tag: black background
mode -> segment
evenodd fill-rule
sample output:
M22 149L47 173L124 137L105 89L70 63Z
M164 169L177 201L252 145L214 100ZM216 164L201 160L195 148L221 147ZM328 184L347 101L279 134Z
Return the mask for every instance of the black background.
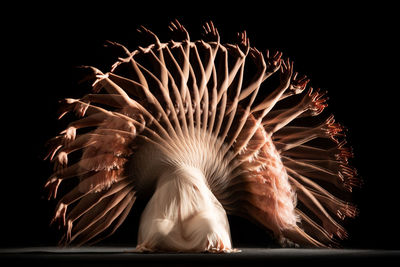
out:
M177 17L186 27L194 40L201 38L202 24L211 19L219 30L223 42L233 42L238 31L247 30L252 45L260 49L278 50L295 61L295 70L311 78L311 87L329 90L329 106L326 112L333 112L339 122L348 128L348 140L355 153L354 164L364 181L364 187L355 190L353 199L361 211L359 217L346 224L351 237L341 244L348 248L400 249L400 231L397 217L399 200L398 149L398 80L394 39L394 19L390 11L393 7L377 6L329 4L307 6L273 5L268 2L262 5L247 1L243 3L222 5L217 8L210 3L186 3L186 7L172 4L159 4L149 1L141 4L133 3L110 4L97 2L84 7L80 4L15 6L3 10L10 13L9 19L2 19L2 65L6 70L2 72L2 140L5 147L2 163L1 192L1 210L0 247L9 247L55 245L59 236L56 229L48 226L56 202L48 202L42 187L52 171L51 163L44 161L46 141L63 130L68 122L56 120L57 101L65 97L78 97L86 93L76 86L74 75L74 65L94 65L106 72L115 59L108 57L108 50L102 46L106 40L118 41L134 51L141 36L135 30L142 24L158 34L162 41L169 41L168 23ZM275 246L266 234L255 226L239 218L231 218L234 246ZM114 236L101 244L128 245L135 246L139 204Z

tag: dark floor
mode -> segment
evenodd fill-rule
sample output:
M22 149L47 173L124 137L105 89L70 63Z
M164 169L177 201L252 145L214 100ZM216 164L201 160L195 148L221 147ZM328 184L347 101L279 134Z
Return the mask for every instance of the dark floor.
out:
M305 264L315 266L323 264L322 266L355 263L364 265L369 263L374 266L386 266L386 264L400 264L400 250L368 250L346 249L276 249L254 248L241 248L241 252L237 253L227 254L191 253L160 253L146 254L135 252L133 248L125 247L104 247L70 248L38 247L36 248L30 248L0 249L0 262L2 267L4 263L15 265L16 264L30 265L35 264L54 266L139 266L143 265L148 266L191 266L195 265L208 266L255 266L275 264L281 265L285 263L292 264Z

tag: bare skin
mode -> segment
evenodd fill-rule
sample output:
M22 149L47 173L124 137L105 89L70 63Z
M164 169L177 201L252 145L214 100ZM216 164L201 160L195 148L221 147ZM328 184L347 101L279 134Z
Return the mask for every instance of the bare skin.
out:
M203 26L204 40L192 41L186 28L177 19L168 26L173 39L165 44L151 31L142 25L138 30L146 44L132 51L115 42L107 42L107 46L117 49L122 56L112 67L111 71L104 73L93 67L83 67L92 83L92 90L79 99L68 98L61 102L59 119L70 111L79 117L57 136L49 141L49 158L54 164L54 172L45 185L49 192L49 198L59 198L52 223L57 223L66 230L60 245L81 245L95 243L114 233L126 218L135 202L137 195L151 188L156 188L140 221L138 251L236 252L231 241L227 213L242 216L270 230L282 244L323 247L337 245L337 239L346 239L347 233L337 220L357 216L357 210L352 204L340 199L323 187L323 183L331 183L339 190L350 191L361 184L356 172L348 163L353 154L345 145L344 128L330 116L317 125L298 124L299 119L319 116L327 105L326 93L307 86L310 81L306 76L295 72L294 63L281 52L261 51L251 45L246 31L238 33L237 44L223 44L217 29L211 21ZM79 179L78 185L61 197L56 193L65 179ZM279 81L278 87L265 91L264 82L274 75ZM298 101L291 106L279 107L280 102L292 97ZM317 147L312 141L319 138L330 143L328 147ZM69 154L82 152L81 160L71 162ZM307 210L302 210L296 203L301 202Z

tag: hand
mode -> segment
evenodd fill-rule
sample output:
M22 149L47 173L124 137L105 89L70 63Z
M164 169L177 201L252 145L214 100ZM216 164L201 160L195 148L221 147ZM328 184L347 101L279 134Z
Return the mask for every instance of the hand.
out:
M121 44L112 41L106 40L104 46L104 47L109 48L113 50L112 52L120 58L128 57L130 56L130 52L126 47Z
M90 101L86 98L90 97L87 95L85 95L80 101L75 104L74 111L76 115L76 116L81 117L85 116L86 112L88 109L90 105Z
M302 78L298 78L298 73L296 72L293 77L289 88L292 92L292 94L298 94L302 92L303 92L307 85L310 80L311 79L307 79L307 76L304 75Z
M342 136L344 137L345 135L344 133L345 129L343 126L338 123L336 123L333 115L332 115L326 119L321 128L333 141L339 144L339 140L335 137Z
M73 74L77 75L78 84L81 84L87 82L93 83L96 79L96 77L97 75L103 73L98 69L96 68L91 66L87 66L81 65L83 66L78 66L74 69L75 73Z
M266 51L266 59L267 69L266 71L270 73L274 73L280 68L281 62L282 52L277 51L274 55L275 56L270 56L270 53L268 49Z
M229 50L230 54L236 56L238 58L244 58L245 56L245 55L239 47L239 45L235 44L236 45L232 44L224 44L225 47Z
M327 98L322 98L324 97L326 93L325 92L321 93L320 93L318 88L314 93L312 87L310 87L310 88L303 98L300 104L305 111L311 110L311 116L315 116L320 114L327 105L326 100L327 102Z
M288 88L290 85L291 78L293 74L293 60L291 63L288 57L286 64L284 60L281 60L281 64L280 69L281 70L280 77L280 86L283 88Z
M44 160L48 159L53 160L54 157L57 152L63 145L62 146L63 140L63 136L60 135L55 137L46 142L45 146L48 147L48 152L46 156L45 155Z
M66 217L67 205L63 203L59 203L57 206L55 215L54 216L50 223L52 226L54 223L58 224L59 227L64 226L66 226Z
M256 64L258 68L264 72L266 68L266 63L264 59L263 55L260 51L255 48L251 48L250 51L250 56L253 60L255 64Z
M74 111L77 116L82 118L85 114L89 106L90 102L84 98L82 98L82 101L76 100L78 99L67 98L60 101L58 102L60 103L59 108L57 112L58 116L58 119L60 119L70 111Z
M73 126L69 126L69 127L61 132L59 133L64 135L64 145L66 145L72 141L74 141L76 137L76 128Z
M62 151L60 151L54 159L54 171L62 171L68 164L68 154L66 152Z
M58 189L61 182L61 179L54 177L52 178L50 178L46 183L44 187L49 191L48 197L48 201L49 200L53 198L54 199L56 198Z
M157 48L161 46L161 43L156 34L153 33L153 32L146 28L142 25L141 25L139 29L136 30L140 33L141 33L145 35L145 39L142 41L144 41L146 46L148 46L152 44L155 44Z
M197 46L198 45L200 45L205 49L209 50L211 49L211 45L206 42L203 40L200 40L196 41Z
M247 32L245 31L242 32L237 34L237 36L239 40L239 44L238 44L240 48L246 56L247 56L250 50L250 45L249 38L247 36Z
M211 22L207 22L204 26L203 24L204 34L204 38L209 42L215 42L219 44L220 42L220 37L217 28L216 29L212 21L209 21Z
M183 25L182 26L176 18L175 21L170 23L169 29L170 29L173 34L173 37L174 41L179 41L177 42L185 41L189 42L190 41L190 37L189 34Z

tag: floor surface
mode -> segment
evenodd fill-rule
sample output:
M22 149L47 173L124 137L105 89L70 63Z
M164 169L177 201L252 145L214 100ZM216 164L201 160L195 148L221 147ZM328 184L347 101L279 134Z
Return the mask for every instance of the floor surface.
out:
M30 248L14 248L0 249L0 263L8 263L14 265L20 263L26 265L36 264L52 266L201 266L267 266L271 264L304 264L315 266L322 264L339 266L339 264L347 264L351 262L383 266L394 263L400 265L400 250L368 250L346 249L280 249L258 248L240 248L242 252L227 254L193 253L140 253L129 247L92 247L70 248L40 247L32 247Z

